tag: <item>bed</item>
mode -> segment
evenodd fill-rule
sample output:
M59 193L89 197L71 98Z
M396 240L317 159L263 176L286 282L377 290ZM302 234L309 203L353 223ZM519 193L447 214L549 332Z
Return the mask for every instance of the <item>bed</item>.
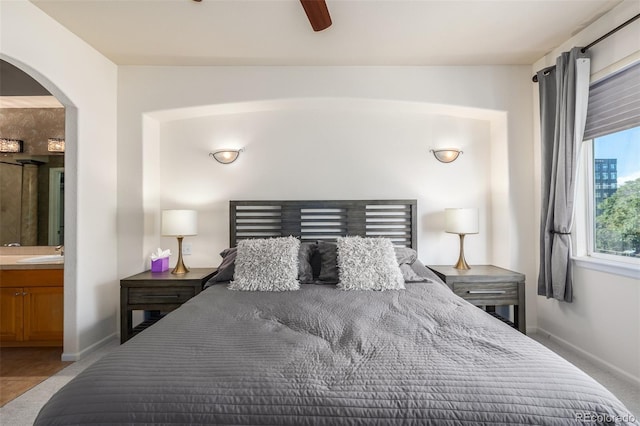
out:
M48 401L39 414L35 425L107 424L342 425L507 424L639 424L621 402L588 375L533 340L455 295L414 257L403 264L404 255L415 253L416 200L384 200L350 202L232 202L230 206L230 251L237 244L233 284L214 280L198 295L79 374ZM337 245L339 268L350 271L348 264L363 246L369 251L354 262L357 269L374 257L378 246L389 258L388 241L393 241L392 251L398 264L408 266L413 278L399 283L396 273L380 279L392 281L405 288L380 291L348 291L345 282L368 286L361 276L339 275L345 283L330 283L318 279L321 274L313 272L313 283L299 285L295 291L239 291L230 289L253 279L247 268L249 248L280 244L290 252L302 253L302 246ZM297 268L301 282L303 259L299 257Z

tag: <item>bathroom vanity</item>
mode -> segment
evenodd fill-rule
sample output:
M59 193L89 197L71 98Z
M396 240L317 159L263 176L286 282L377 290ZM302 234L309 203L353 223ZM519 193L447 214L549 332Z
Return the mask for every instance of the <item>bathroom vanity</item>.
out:
M34 256L10 256L0 255L0 346L6 347L29 346L63 346L63 275L64 269L63 258L58 262L45 258L44 263L38 263L39 259L29 262Z

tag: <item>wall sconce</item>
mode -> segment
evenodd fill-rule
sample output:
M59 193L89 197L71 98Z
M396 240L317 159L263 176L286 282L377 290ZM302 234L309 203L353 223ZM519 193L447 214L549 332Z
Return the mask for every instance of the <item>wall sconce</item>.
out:
M65 151L65 139L57 138L49 138L48 141L48 152L59 153L64 153Z
M234 162L238 158L240 153L244 151L244 149L230 150L232 149L227 149L223 150L219 150L208 154L221 164L229 164Z
M470 267L465 260L464 251L464 238L466 234L477 234L479 231L479 216L477 208L445 208L445 232L459 234L460 239L459 254L459 258L454 268L462 270L468 270Z
M455 148L447 148L445 149L431 149L430 152L432 152L435 158L439 161L443 163L450 163L456 160L463 151Z
M0 153L18 153L22 152L23 141L14 139L0 138Z

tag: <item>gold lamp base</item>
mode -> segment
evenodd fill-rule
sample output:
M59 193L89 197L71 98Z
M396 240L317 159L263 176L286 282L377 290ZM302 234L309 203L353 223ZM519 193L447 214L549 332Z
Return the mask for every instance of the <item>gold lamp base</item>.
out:
M178 241L178 258L177 263L173 270L170 272L173 274L179 275L188 273L190 271L189 270L185 265L183 261L182 252L182 241L184 237L183 236L179 236L177 237Z
M459 258L457 262L454 266L454 268L462 270L468 270L472 268L467 264L467 263L464 256L464 240L465 234L459 234L460 238L460 245Z

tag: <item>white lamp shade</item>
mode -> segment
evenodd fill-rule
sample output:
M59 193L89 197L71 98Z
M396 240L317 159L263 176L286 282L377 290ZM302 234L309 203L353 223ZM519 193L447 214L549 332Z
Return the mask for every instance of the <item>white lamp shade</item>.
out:
M197 235L197 212L193 210L162 210L162 236L188 236Z
M447 208L445 211L445 232L459 234L475 234L479 232L479 214L477 208Z

